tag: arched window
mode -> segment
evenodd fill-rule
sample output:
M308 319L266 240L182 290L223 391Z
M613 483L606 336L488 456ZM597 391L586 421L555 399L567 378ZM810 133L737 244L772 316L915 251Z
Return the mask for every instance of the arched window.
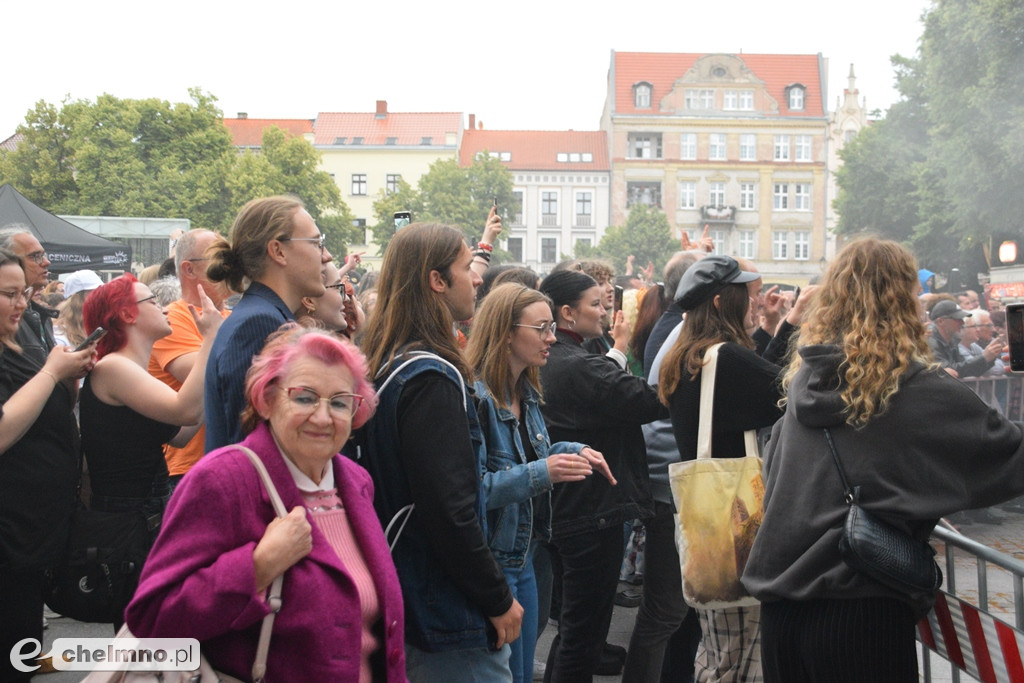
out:
M652 90L651 84L644 82L634 85L634 107L640 109L646 109L651 108Z
M796 84L788 86L787 91L788 108L791 110L804 110L805 106L805 87L799 84Z

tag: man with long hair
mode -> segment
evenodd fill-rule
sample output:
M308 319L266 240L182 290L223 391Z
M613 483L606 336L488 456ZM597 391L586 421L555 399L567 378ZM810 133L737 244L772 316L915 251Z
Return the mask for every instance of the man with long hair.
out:
M470 390L472 375L456 341L455 323L473 316L476 289L482 280L472 268L473 257L460 230L441 224L412 224L399 231L388 246L382 264L377 307L369 322L363 346L368 352L369 369L379 391L379 408L360 440L367 448L361 460L375 481L375 507L385 529L395 519L393 556L403 590L408 675L411 681L511 681L508 644L519 637L523 609L514 598L488 546L479 476L487 458Z

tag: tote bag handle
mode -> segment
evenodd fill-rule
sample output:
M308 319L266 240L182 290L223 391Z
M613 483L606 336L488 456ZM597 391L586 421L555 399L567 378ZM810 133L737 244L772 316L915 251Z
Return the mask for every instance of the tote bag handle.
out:
M714 345L707 349L704 356L704 363L701 373L701 384L697 452L697 459L711 459L711 446L713 406L718 354L723 342ZM744 434L745 451L747 456L758 456L756 430L746 430Z

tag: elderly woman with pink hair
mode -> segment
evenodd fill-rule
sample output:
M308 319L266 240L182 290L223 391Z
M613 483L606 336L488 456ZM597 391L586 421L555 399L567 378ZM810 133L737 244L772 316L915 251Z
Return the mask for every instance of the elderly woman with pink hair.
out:
M283 574L282 606L273 625L266 672L266 680L378 681L405 682L403 609L400 586L373 504L373 483L364 469L338 453L352 431L372 416L377 398L366 376L366 361L354 346L327 333L288 325L271 337L246 376L245 440L210 452L182 480L168 506L162 529L147 560L136 595L126 611L126 622L137 637L197 637L214 669L246 680L255 659L261 622L270 609L266 593L274 579ZM239 446L253 450L263 463L290 514L278 519L256 471Z

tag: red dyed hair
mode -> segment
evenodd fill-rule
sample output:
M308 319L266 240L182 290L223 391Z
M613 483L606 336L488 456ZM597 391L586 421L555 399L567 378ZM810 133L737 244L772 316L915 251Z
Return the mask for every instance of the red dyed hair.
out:
M330 366L345 366L353 375L355 382L353 392L364 397L352 420L352 430L361 427L373 414L377 405L377 398L372 384L367 378L367 363L365 357L354 345L322 330L302 327L293 323L287 323L270 337L259 355L255 357L246 377L245 394L248 403L242 415L243 432L249 433L264 419L260 416L270 411L270 392L275 388L277 380L287 373L294 361L304 357L312 357Z
M99 341L97 345L98 358L119 350L127 344L127 328L138 316L138 306L134 286L137 281L136 277L129 272L101 286L89 293L83 305L83 316L84 328L87 334L101 326L108 332Z

